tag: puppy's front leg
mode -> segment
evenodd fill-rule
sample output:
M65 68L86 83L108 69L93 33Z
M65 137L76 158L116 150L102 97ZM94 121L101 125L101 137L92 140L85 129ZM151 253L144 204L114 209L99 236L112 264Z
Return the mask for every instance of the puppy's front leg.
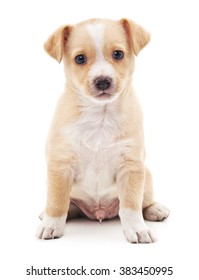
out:
M64 232L65 225L68 211L69 207L70 201L69 195L73 180L73 176L70 170L66 164L61 168L53 167L48 167L48 191L46 208L42 222L39 228L37 233L37 237L41 239L49 239L58 238L62 236Z
M143 163L138 161L129 160L125 160L119 170L117 176L118 194L120 205L119 215L124 233L128 241L132 243L152 243L155 239L151 231L146 226L143 218L142 209L143 195L144 191L145 173L145 167Z

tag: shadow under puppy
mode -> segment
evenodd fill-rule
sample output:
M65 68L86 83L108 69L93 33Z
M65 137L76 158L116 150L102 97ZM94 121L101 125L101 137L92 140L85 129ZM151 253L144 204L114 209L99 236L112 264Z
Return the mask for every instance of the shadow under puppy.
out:
M64 92L59 99L48 137L46 153L47 159L47 167L48 189L46 206L43 218L37 233L37 238L46 239L61 237L64 233L65 224L67 217L75 217L82 213L92 219L98 219L99 221L119 215L124 233L129 242L138 243L149 243L155 240L154 234L145 224L144 219L155 221L164 220L169 214L169 210L163 206L153 201L152 177L144 163L145 153L142 114L139 103L131 84L135 61L135 57L150 40L150 35L142 27L130 20L124 19L117 21L105 19L91 19L72 26L67 25L60 28L51 35L44 46L47 53L59 62L63 61L67 80Z

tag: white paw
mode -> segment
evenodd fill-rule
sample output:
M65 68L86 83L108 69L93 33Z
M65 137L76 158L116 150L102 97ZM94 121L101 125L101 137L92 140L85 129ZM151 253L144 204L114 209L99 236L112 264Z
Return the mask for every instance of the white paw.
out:
M131 243L151 243L157 240L154 234L151 230L146 227L142 229L141 230L137 230L134 228L132 228L124 229L124 234L127 240Z
M58 238L64 235L64 231L66 220L66 216L64 216L56 218L47 216L49 215L44 214L43 219L37 231L36 237L39 239L51 239Z
M144 209L143 213L146 220L155 221L161 221L165 219L169 216L169 209L162 205L158 203L155 203L153 204L145 209Z
M142 212L134 211L129 208L125 208L127 209L120 209L119 214L121 221L124 234L128 241L132 243L151 243L155 241L156 239L155 235L152 230L148 229L144 222L142 214Z

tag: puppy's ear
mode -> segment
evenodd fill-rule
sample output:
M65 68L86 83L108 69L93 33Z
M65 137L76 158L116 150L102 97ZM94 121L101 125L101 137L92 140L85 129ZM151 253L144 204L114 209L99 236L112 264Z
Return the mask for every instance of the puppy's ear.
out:
M150 41L150 35L144 28L132 21L128 19L121 19L120 21L124 29L130 48L133 49L134 54L137 55L139 55L138 54L142 48L144 48L146 44Z
M64 50L64 48L68 40L69 35L71 31L71 27L69 26L62 26L53 33L47 40L44 44L44 48L46 52L60 63L61 62Z

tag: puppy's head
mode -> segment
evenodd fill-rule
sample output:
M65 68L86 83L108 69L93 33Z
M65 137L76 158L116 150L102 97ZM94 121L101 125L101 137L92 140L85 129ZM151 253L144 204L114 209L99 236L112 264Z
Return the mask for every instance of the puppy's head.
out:
M141 49L150 41L150 35L142 27L130 20L124 19L119 21L115 21L104 19L94 19L85 21L73 26L65 26L61 27L52 34L44 45L45 51L59 62L63 59L65 67L66 76L68 81L78 94L89 98L96 102L107 103L114 100L125 91L134 68L134 56L138 54Z

